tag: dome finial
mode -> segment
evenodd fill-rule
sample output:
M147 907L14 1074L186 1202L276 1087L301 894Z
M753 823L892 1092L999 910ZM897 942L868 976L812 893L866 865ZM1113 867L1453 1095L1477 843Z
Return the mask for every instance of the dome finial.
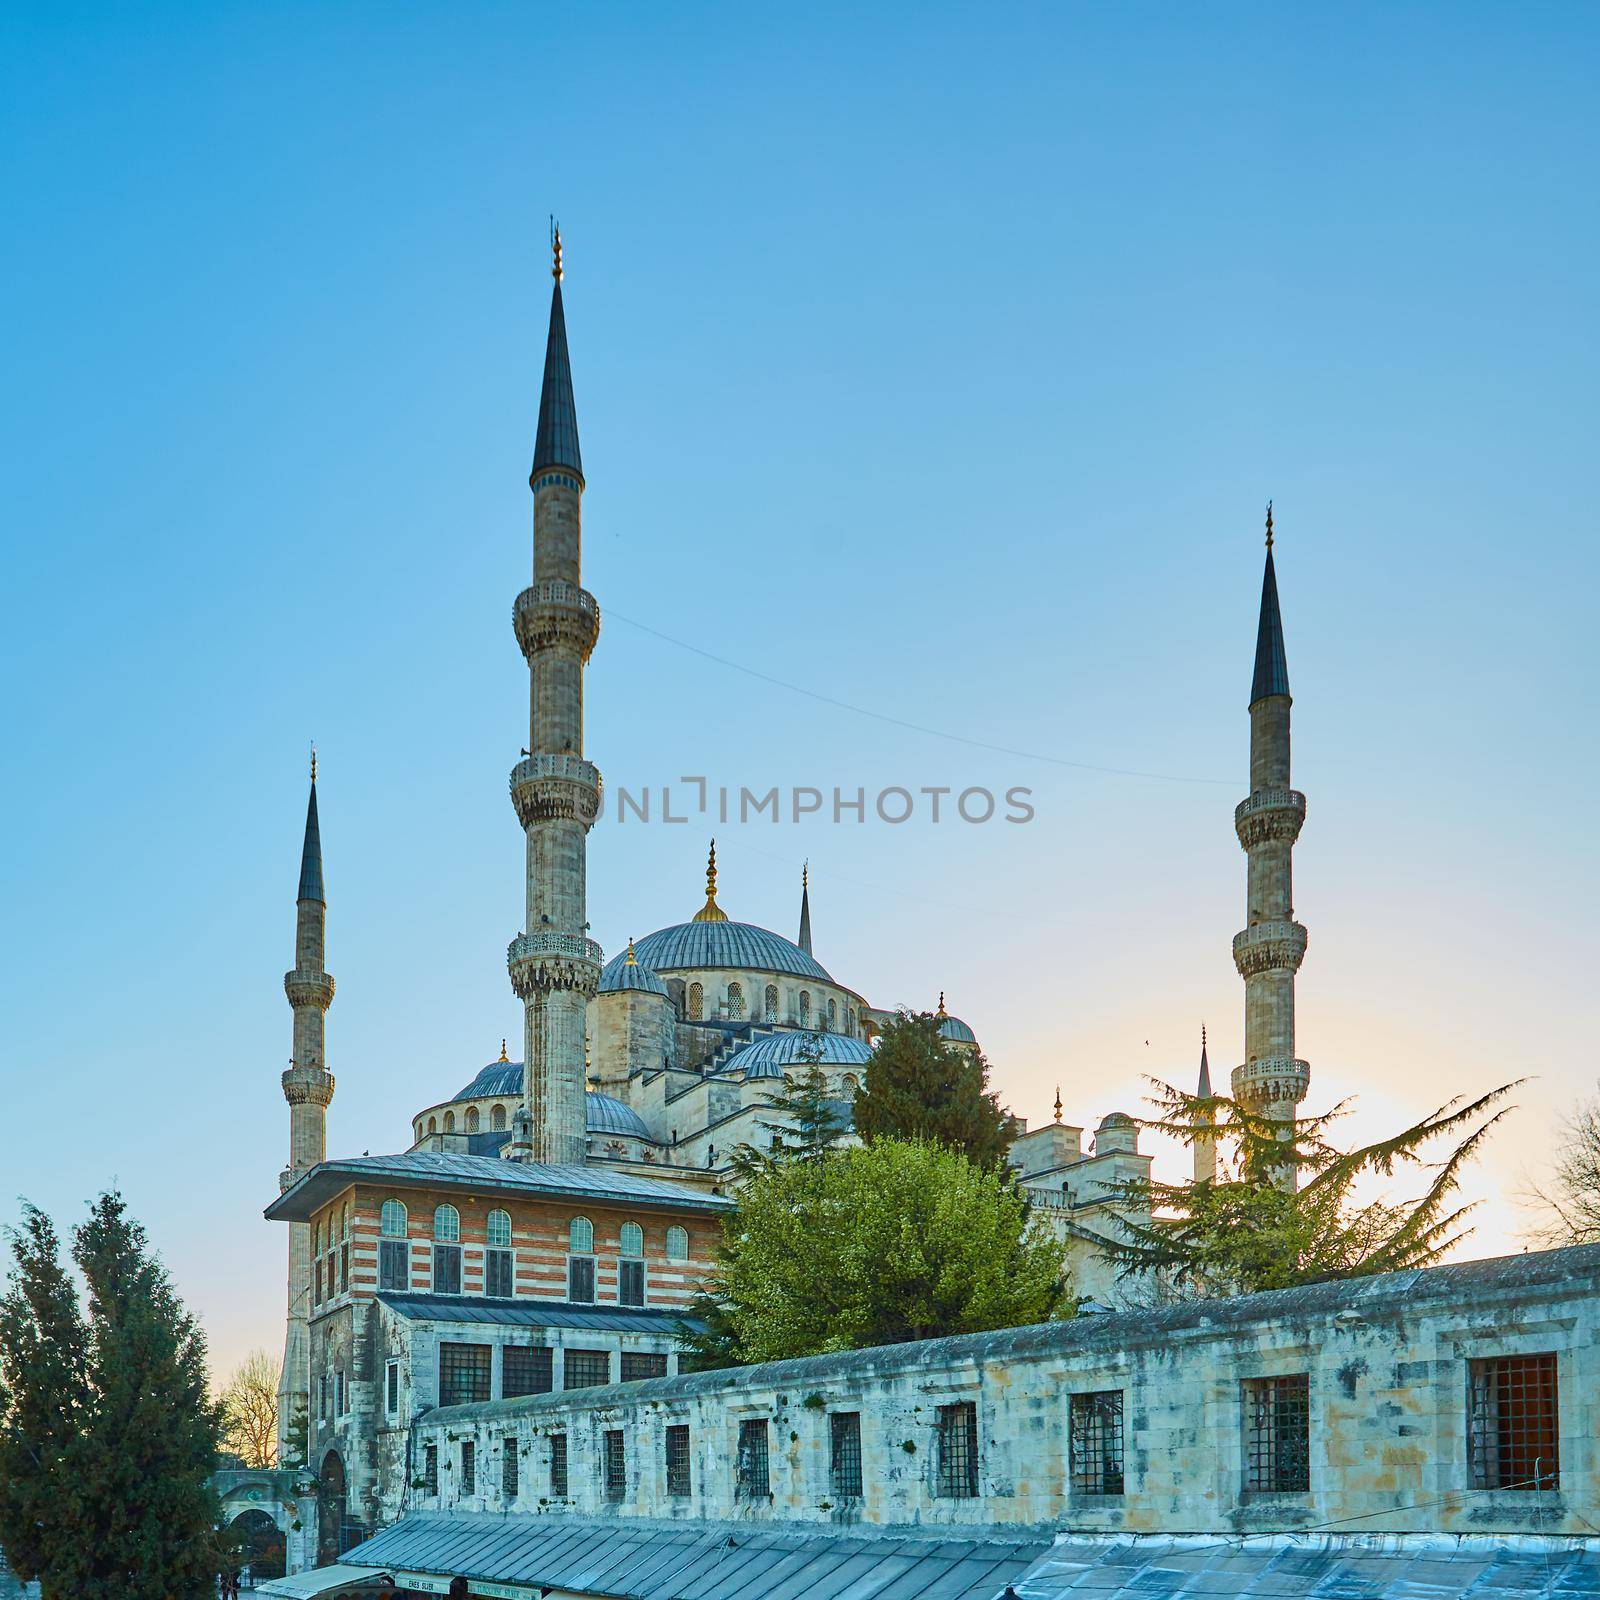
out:
M706 903L695 915L692 920L696 922L724 922L728 920L726 915L718 905L716 900L717 886L717 873L715 843L714 837L711 841L706 876Z
M1058 1085L1056 1088L1054 1106L1054 1121L1058 1126L1062 1121L1063 1105L1060 1093L1060 1089Z
M630 935L628 943L625 962L625 966L636 966L637 964L633 937Z
M1266 548L1270 554L1273 547L1274 538L1273 527L1273 502L1269 499L1266 512Z
M313 785L316 783L318 765L316 748L313 741L310 747L310 780Z
M501 1050L499 1060L502 1064L508 1063L507 1040L503 1036Z
M563 247L558 224L552 214L551 219L551 234L553 258L552 275L558 285L564 278L563 262Z
M936 1016L942 1019L947 1017L945 998L945 994L942 989L939 994Z

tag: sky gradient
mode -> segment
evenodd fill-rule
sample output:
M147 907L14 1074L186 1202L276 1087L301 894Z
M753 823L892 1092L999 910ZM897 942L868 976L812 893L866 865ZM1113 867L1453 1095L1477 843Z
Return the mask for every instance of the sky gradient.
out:
M1358 1095L1357 1133L1524 1074L1533 1078L1470 1183L1484 1205L1472 1254L1519 1247L1515 1203L1564 1110L1596 1084L1595 305L1598 11L1582 6L669 7L7 6L0 30L8 381L4 387L6 761L0 1222L24 1194L68 1223L100 1186L120 1183L210 1330L218 1366L282 1339L284 1231L261 1220L287 1155L286 1002L308 741L318 742L328 902L330 1153L403 1149L411 1112L455 1091L522 1026L503 961L521 916L522 839L505 786L526 734L527 679L509 621L531 561L530 459L549 295L547 214L566 235L566 304L585 464L585 578L606 618L587 680L587 748L611 785L1031 786L1030 824L718 826L724 908L792 936L808 856L817 957L878 1006L948 1004L976 1028L1007 1102L1039 1122L1059 1085L1073 1122L1139 1106L1144 1073L1190 1079L1204 1019L1219 1073L1240 1060L1243 990L1229 957L1245 894L1231 808L1243 796L1263 505L1272 496L1306 827L1296 853L1298 915L1311 931L1298 1005L1314 1107ZM590 837L589 915L606 951L699 905L708 826L615 824Z

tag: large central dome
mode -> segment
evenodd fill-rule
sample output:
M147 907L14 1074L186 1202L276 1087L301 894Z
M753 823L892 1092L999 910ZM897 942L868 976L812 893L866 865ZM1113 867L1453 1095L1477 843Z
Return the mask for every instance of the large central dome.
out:
M658 973L694 969L735 969L765 971L833 983L830 974L813 958L789 940L769 930L741 922L697 920L659 930L637 941L633 949L637 963ZM626 957L618 957L611 965L619 964Z

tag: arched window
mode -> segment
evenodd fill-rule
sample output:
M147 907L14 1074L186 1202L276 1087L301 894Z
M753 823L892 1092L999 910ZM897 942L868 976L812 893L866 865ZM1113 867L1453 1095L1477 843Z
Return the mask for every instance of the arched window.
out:
M741 984L736 981L730 981L727 987L727 1013L730 1019L739 1020L745 1017L745 1003Z
M477 1133L480 1128L480 1114L478 1108L474 1106L467 1109L464 1119L464 1128L467 1133Z
M686 1011L687 1017L692 1020L698 1020L702 1018L704 1001L702 984L697 981L689 984L687 992Z
M829 1031L837 1031L838 1011L836 1000L830 997L827 1003L827 1022Z
M496 1208L489 1211L486 1220L487 1240L488 1246L501 1248L510 1247L512 1240L512 1231L510 1214L505 1210Z
M779 993L776 984L768 984L765 989L764 1002L764 1017L767 1022L774 1023L778 1020Z
M619 1237L620 1254L629 1257L638 1257L643 1255L643 1231L639 1224L629 1221L621 1226Z
M446 1134L453 1133L455 1128L455 1119L453 1111L447 1111L444 1117L443 1130Z
M350 1226L349 1211L347 1206L340 1206L340 1238L346 1240L350 1237Z
M856 1015L854 1006L847 1006L845 1030L848 1035L854 1036L856 1032Z
M383 1202L380 1213L380 1234L386 1238L405 1238L407 1231L408 1210L403 1203L395 1199L390 1199Z
M322 1250L322 1228L320 1221L313 1224L313 1256L321 1255Z
M809 991L801 990L799 996L799 1021L802 1028L810 1025L811 1003Z
M569 1252L576 1254L592 1254L594 1238L592 1221L585 1217L579 1216L573 1218L569 1226Z
M687 1230L680 1226L675 1225L668 1228L666 1234L666 1253L668 1261L681 1262L688 1260L689 1246Z
M453 1205L443 1204L435 1207L433 1226L433 1237L436 1242L453 1244L459 1241L460 1234L459 1213Z
M859 1088L859 1081L855 1074L846 1074L843 1079L843 1086L848 1093L854 1095Z
M491 1111L491 1131L504 1131L507 1124L506 1110L504 1105L496 1104Z
M427 1125L427 1132L432 1135L437 1133L437 1119L430 1115Z

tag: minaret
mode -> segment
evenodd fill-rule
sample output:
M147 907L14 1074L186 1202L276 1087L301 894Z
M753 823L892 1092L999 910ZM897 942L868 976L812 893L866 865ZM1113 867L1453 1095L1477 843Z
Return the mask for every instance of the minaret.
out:
M798 941L799 948L808 956L812 955L812 941L808 886L808 862L803 865L802 880L802 897L800 915Z
M326 1157L325 1120L336 1082L325 1066L324 1018L336 988L325 968L325 900L316 786L316 755L312 751L311 778L297 897L295 965L284 977L285 993L293 1012L293 1056L280 1081L290 1109L290 1162L280 1176L280 1190L285 1190ZM290 1228L286 1338L279 1390L279 1440L281 1457L297 1408L304 1406L309 1418L309 1302L311 1271L311 1235L307 1223L291 1223Z
M1214 1132L1197 1137L1192 1144L1193 1182L1214 1182L1217 1176L1216 1141ZM1203 1100L1211 1099L1213 1092L1210 1076L1205 1025L1202 1023L1202 1044L1196 1092L1196 1098ZM1214 1129L1215 1118L1207 1115L1206 1123Z
M601 775L583 756L583 673L598 636L600 617L595 598L581 588L581 501L584 485L562 300L562 247L558 230L553 234L553 290L535 449L529 482L534 498L533 581L513 605L514 632L530 671L529 754L511 772L511 796L526 836L526 929L509 945L508 967L513 988L525 1005L523 1107L505 1151L514 1158L549 1163L585 1162L585 1022L587 1002L597 989L601 967L601 947L586 936L586 839L600 805Z
M1290 694L1274 564L1271 504L1266 521L1266 557L1250 705L1251 794L1235 809L1235 830L1248 859L1247 927L1233 938L1234 962L1245 984L1245 1061L1233 1074L1234 1097L1250 1110L1286 1124L1293 1119L1309 1088L1310 1066L1295 1054L1294 982L1307 945L1307 929L1293 919L1292 850L1305 819L1306 796L1290 787ZM1285 1165L1276 1181L1291 1189L1297 1179L1292 1167Z

